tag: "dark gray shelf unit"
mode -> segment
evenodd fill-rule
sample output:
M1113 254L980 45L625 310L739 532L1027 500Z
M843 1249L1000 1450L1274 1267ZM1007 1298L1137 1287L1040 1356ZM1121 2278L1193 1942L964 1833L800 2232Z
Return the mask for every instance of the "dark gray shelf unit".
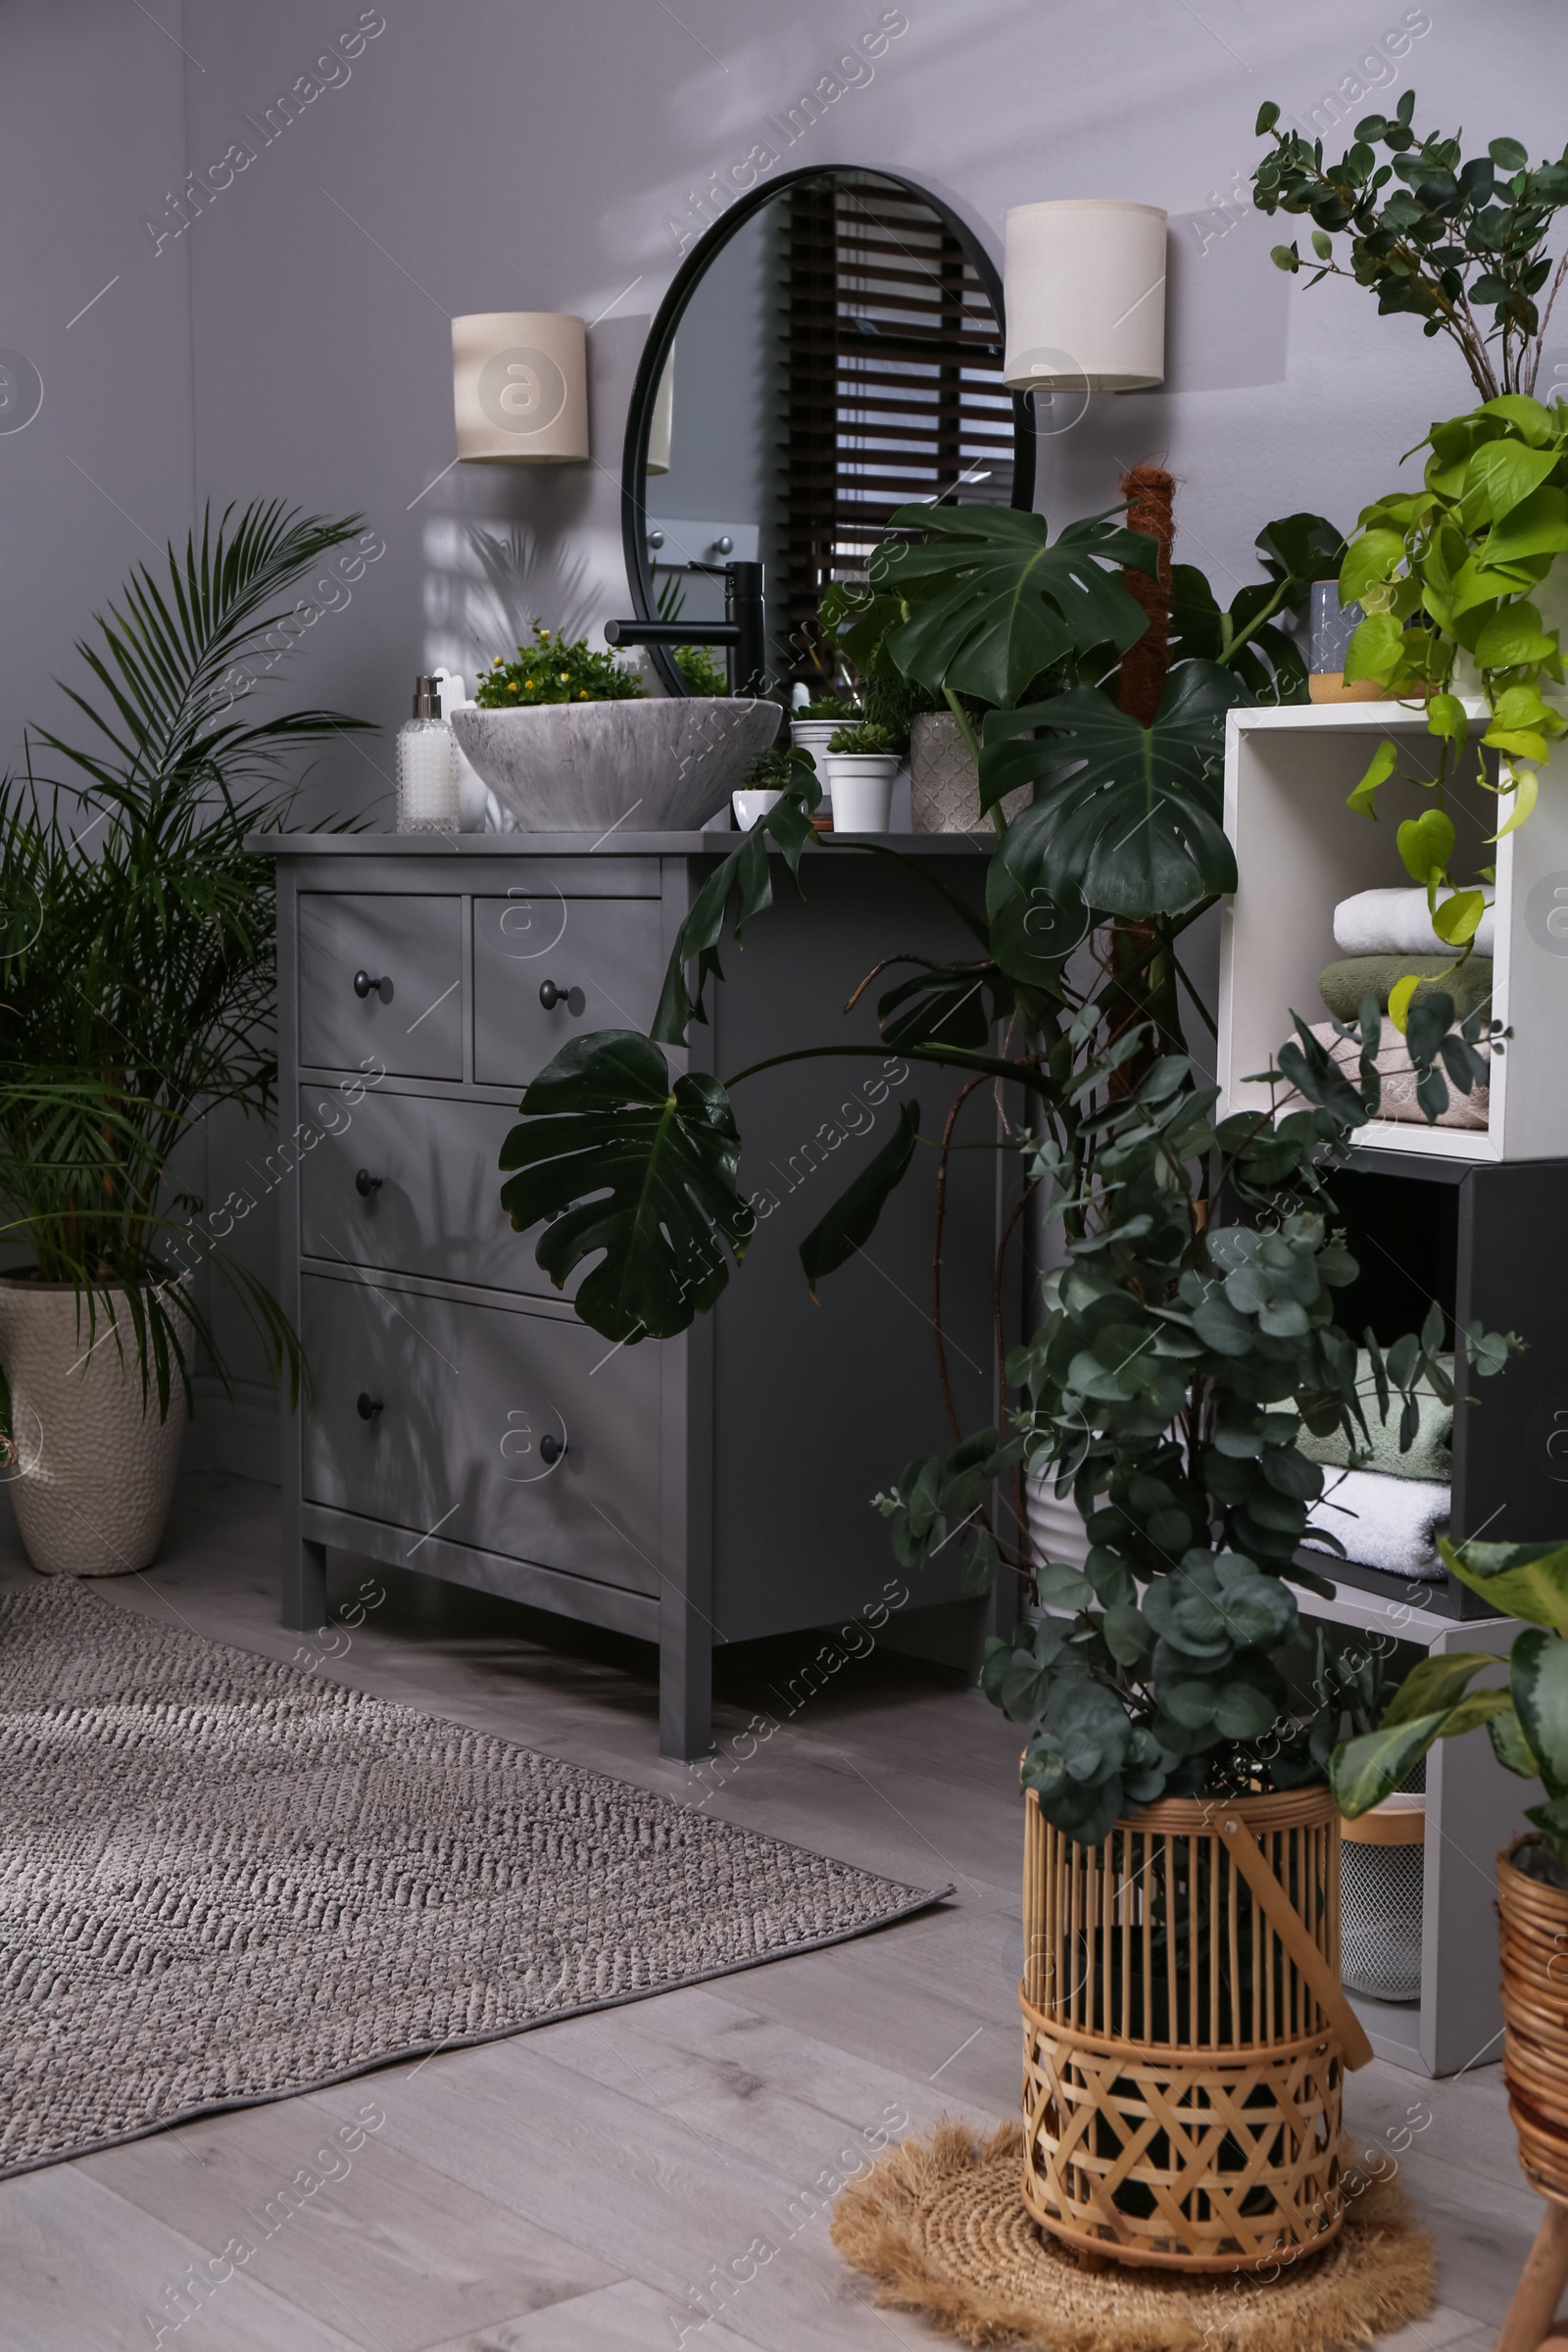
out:
M1362 1271L1356 1284L1337 1297L1338 1319L1357 1339L1369 1323L1382 1345L1420 1325L1435 1298L1445 1310L1447 1340L1478 1319L1487 1330L1515 1332L1528 1344L1499 1373L1484 1380L1457 1363L1452 1483L1452 1536L1519 1543L1568 1537L1568 1370L1560 1337L1568 1327L1568 1159L1473 1164L1380 1150L1358 1153L1329 1183ZM1300 1556L1337 1582L1457 1619L1493 1617L1497 1613L1451 1575L1426 1585L1306 1551Z
M526 1082L572 1033L648 1024L678 926L732 835L578 836L256 836L278 864L280 1095L308 1138L369 1054L387 1075L354 1102L352 1126L310 1144L294 1180L280 1185L282 1299L315 1358L317 1395L284 1428L283 1622L304 1629L321 1623L328 1544L657 1642L662 1752L691 1758L710 1750L712 1647L862 1618L882 1642L972 1669L983 1625L1006 1602L964 1593L957 1545L915 1578L902 1578L872 1498L914 1456L948 1446L931 1326L934 1152L922 1151L864 1251L808 1297L798 1243L890 1133L899 1103L918 1098L924 1134L940 1133L954 1082L917 1064L869 1103L885 1054L810 1061L750 1079L738 1090L745 1187L762 1215L745 1266L711 1313L676 1339L616 1349L577 1320L500 1211L496 1152ZM689 1065L726 1075L802 1044L875 1042L874 986L848 1019L844 1003L879 956L973 956L972 938L938 893L888 860L830 848L807 855L802 898L775 860L775 905L723 947L725 978L691 1036ZM954 1400L965 1429L997 1421L991 1270L1017 1157L966 1151L954 1162L943 1257ZM979 905L990 839L946 836L889 842ZM963 1112L969 1142L996 1138L989 1089Z

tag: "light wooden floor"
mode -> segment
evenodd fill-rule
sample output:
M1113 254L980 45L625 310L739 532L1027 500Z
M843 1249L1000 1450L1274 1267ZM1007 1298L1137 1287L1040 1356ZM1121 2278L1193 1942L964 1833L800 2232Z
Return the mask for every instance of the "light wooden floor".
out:
M990 2124L1017 2101L1017 1733L949 1675L879 1654L851 1666L731 1775L711 1804L724 1815L907 1881L957 1887L947 1909L846 1946L177 2131L0 2184L0 2352L637 2352L891 2351L945 2342L915 2317L880 2314L829 2246L823 2207L886 2118L921 2127L945 2111ZM687 1769L658 1760L651 1653L565 1630L427 1582L387 1578L388 1596L327 1672L346 1682L667 1791L689 1793ZM1398 2339L1401 2352L1481 2352L1490 2342L1542 2211L1519 2170L1495 2066L1436 2085L1377 2062L1350 2082L1349 2120L1368 2145L1395 2152L1410 2193L1440 2239L1442 2308ZM109 1599L286 1659L299 1642L276 1626L273 1492L236 1479L187 1479L159 1570L99 1587ZM730 1661L721 1731L743 1732L781 1663L778 1651ZM180 2286L234 2237L255 2244L256 2256L194 2304ZM712 2282L760 2239L777 2250L724 2299ZM312 2169L338 2126L359 2116L370 2125L358 2150ZM8 1511L0 1513L0 1583L27 1580ZM334 1560L333 1595L350 1593L367 1569ZM299 2175L320 2183L291 2212L278 2193Z

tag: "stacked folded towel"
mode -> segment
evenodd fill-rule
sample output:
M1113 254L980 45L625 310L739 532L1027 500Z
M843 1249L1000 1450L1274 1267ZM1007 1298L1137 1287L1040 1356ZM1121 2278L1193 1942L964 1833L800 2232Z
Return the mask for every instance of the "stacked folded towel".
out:
M1456 1017L1461 1019L1477 1005L1489 1005L1493 990L1493 957L1474 955L1454 968L1451 956L1355 956L1339 959L1327 966L1318 980L1321 998L1328 1011L1343 1022L1357 1020L1363 998L1372 996L1381 1013L1387 1014L1391 990L1399 979L1415 974L1426 983L1414 992L1413 1002L1418 1004L1438 984L1453 1001Z
M1367 890L1339 903L1334 911L1334 939L1343 956L1430 955L1445 945L1433 928L1425 888L1417 886ZM1474 939L1474 953L1490 958L1494 954L1495 920L1493 885L1479 885L1487 906Z
M1416 1095L1417 1080L1404 1039L1394 1032L1380 1047L1376 1063L1382 1081L1380 1119L1428 1124ZM1490 1115L1490 1088L1475 1086L1468 1095L1458 1093L1449 1081L1449 1102L1435 1122L1439 1127L1486 1130ZM1340 1037L1331 1023L1312 1024L1312 1032L1354 1084L1359 1084L1359 1049L1355 1041ZM1483 1059L1491 1057L1489 1046L1484 1039L1476 1047ZM1299 1099L1294 1092L1281 1102L1288 1109Z
M1438 1538L1446 1534L1452 1509L1448 1485L1374 1471L1349 1470L1329 1481L1323 1497L1309 1508L1305 1547L1322 1550L1327 1547L1313 1538L1328 1534L1338 1538L1348 1560L1396 1576L1427 1582L1445 1574L1436 1546Z
M1451 1477L1453 1404L1444 1403L1424 1381L1416 1391L1418 1425L1413 1444L1406 1451L1398 1447L1403 1399L1397 1392L1391 1392L1389 1417L1381 1418L1369 1355L1363 1350L1358 1352L1356 1389L1369 1433L1363 1439L1358 1427L1353 1440L1339 1430L1324 1438L1303 1429L1298 1441L1299 1450L1318 1463L1343 1470L1375 1471L1387 1475L1446 1485ZM1451 1372L1451 1357L1443 1360Z

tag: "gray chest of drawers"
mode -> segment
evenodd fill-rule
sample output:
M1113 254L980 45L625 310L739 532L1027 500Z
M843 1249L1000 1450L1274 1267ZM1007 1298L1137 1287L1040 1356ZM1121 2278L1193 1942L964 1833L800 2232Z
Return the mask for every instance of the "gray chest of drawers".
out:
M775 864L776 903L726 955L710 1026L694 1028L690 1062L724 1076L802 1044L860 1042L875 1050L748 1078L736 1095L746 1145L741 1176L760 1218L749 1259L713 1313L678 1340L615 1348L579 1322L499 1208L498 1152L525 1084L574 1033L648 1025L678 926L717 855L712 835L641 836L629 849L571 836L416 838L335 836L258 841L276 857L279 895L283 1301L305 1339L315 1390L284 1433L283 1622L314 1629L323 1617L325 1546L338 1546L658 1642L662 1751L681 1757L708 1752L712 1645L896 1611L901 1628L961 1596L956 1565L936 1561L914 1590L898 1572L870 1498L914 1455L950 1442L940 1407L931 1321L933 1152L924 1152L862 1254L809 1299L795 1251L802 1237L888 1136L900 1104L919 1093L927 1136L939 1130L952 1087L877 1046L870 999L846 1020L845 1000L881 954L972 955L968 936L937 893L882 861L831 849L806 858L804 899ZM956 1159L944 1245L945 1308L956 1407L965 1428L997 1414L990 1281L1003 1182L997 1158L982 1150ZM972 842L911 841L931 876L978 900L985 860ZM993 1112L980 1097L970 1140L993 1138Z

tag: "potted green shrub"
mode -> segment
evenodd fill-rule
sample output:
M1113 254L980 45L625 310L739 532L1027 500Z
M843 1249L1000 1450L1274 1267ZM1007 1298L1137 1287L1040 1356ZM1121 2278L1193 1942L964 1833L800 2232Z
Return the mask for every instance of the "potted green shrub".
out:
M844 727L859 722L866 715L859 705L843 697L821 695L793 710L790 719L791 746L812 756L819 767L833 735Z
M832 806L835 830L848 833L886 833L890 827L892 791L902 761L890 731L867 720L839 727L834 731L818 765Z
M452 713L453 732L476 772L517 823L527 829L566 831L621 826L640 831L695 828L719 810L757 754L772 741L779 724L778 707L768 700L717 692L649 698L638 669L589 646L586 638L564 640L536 619L530 640L510 663L497 656L479 677L475 703Z
M3 1236L33 1262L0 1279L0 1359L7 1377L11 1494L32 1564L46 1572L100 1575L144 1567L155 1554L169 1505L199 1350L226 1384L229 1376L198 1276L210 1268L237 1294L277 1370L299 1380L298 1342L267 1286L224 1250L199 1200L173 1191L179 1147L224 1104L264 1116L274 1103L272 862L245 849L246 834L282 825L291 801L279 764L296 746L332 739L367 722L309 708L253 719L248 666L294 612L297 584L361 528L357 517L326 521L259 503L191 534L182 558L171 546L167 587L143 565L81 651L93 676L84 693L67 689L93 730L85 749L42 734L74 773L9 788L0 811L0 1197L8 1203Z
M1496 1758L1508 1771L1542 1786L1543 1801L1525 1811L1533 1831L1514 1839L1498 1859L1505 2079L1524 2170L1544 2196L1568 2201L1568 1976L1561 1957L1568 1948L1568 1546L1541 1544L1509 1545L1473 1542L1457 1545L1440 1544L1446 1566L1505 1616L1525 1621L1505 1659L1492 1652L1451 1653L1422 1661L1402 1683L1377 1730L1339 1746L1331 1763L1334 1793L1347 1818L1360 1819L1399 1788L1435 1742L1486 1725ZM1506 1674L1500 1685L1483 1680L1495 1669Z

